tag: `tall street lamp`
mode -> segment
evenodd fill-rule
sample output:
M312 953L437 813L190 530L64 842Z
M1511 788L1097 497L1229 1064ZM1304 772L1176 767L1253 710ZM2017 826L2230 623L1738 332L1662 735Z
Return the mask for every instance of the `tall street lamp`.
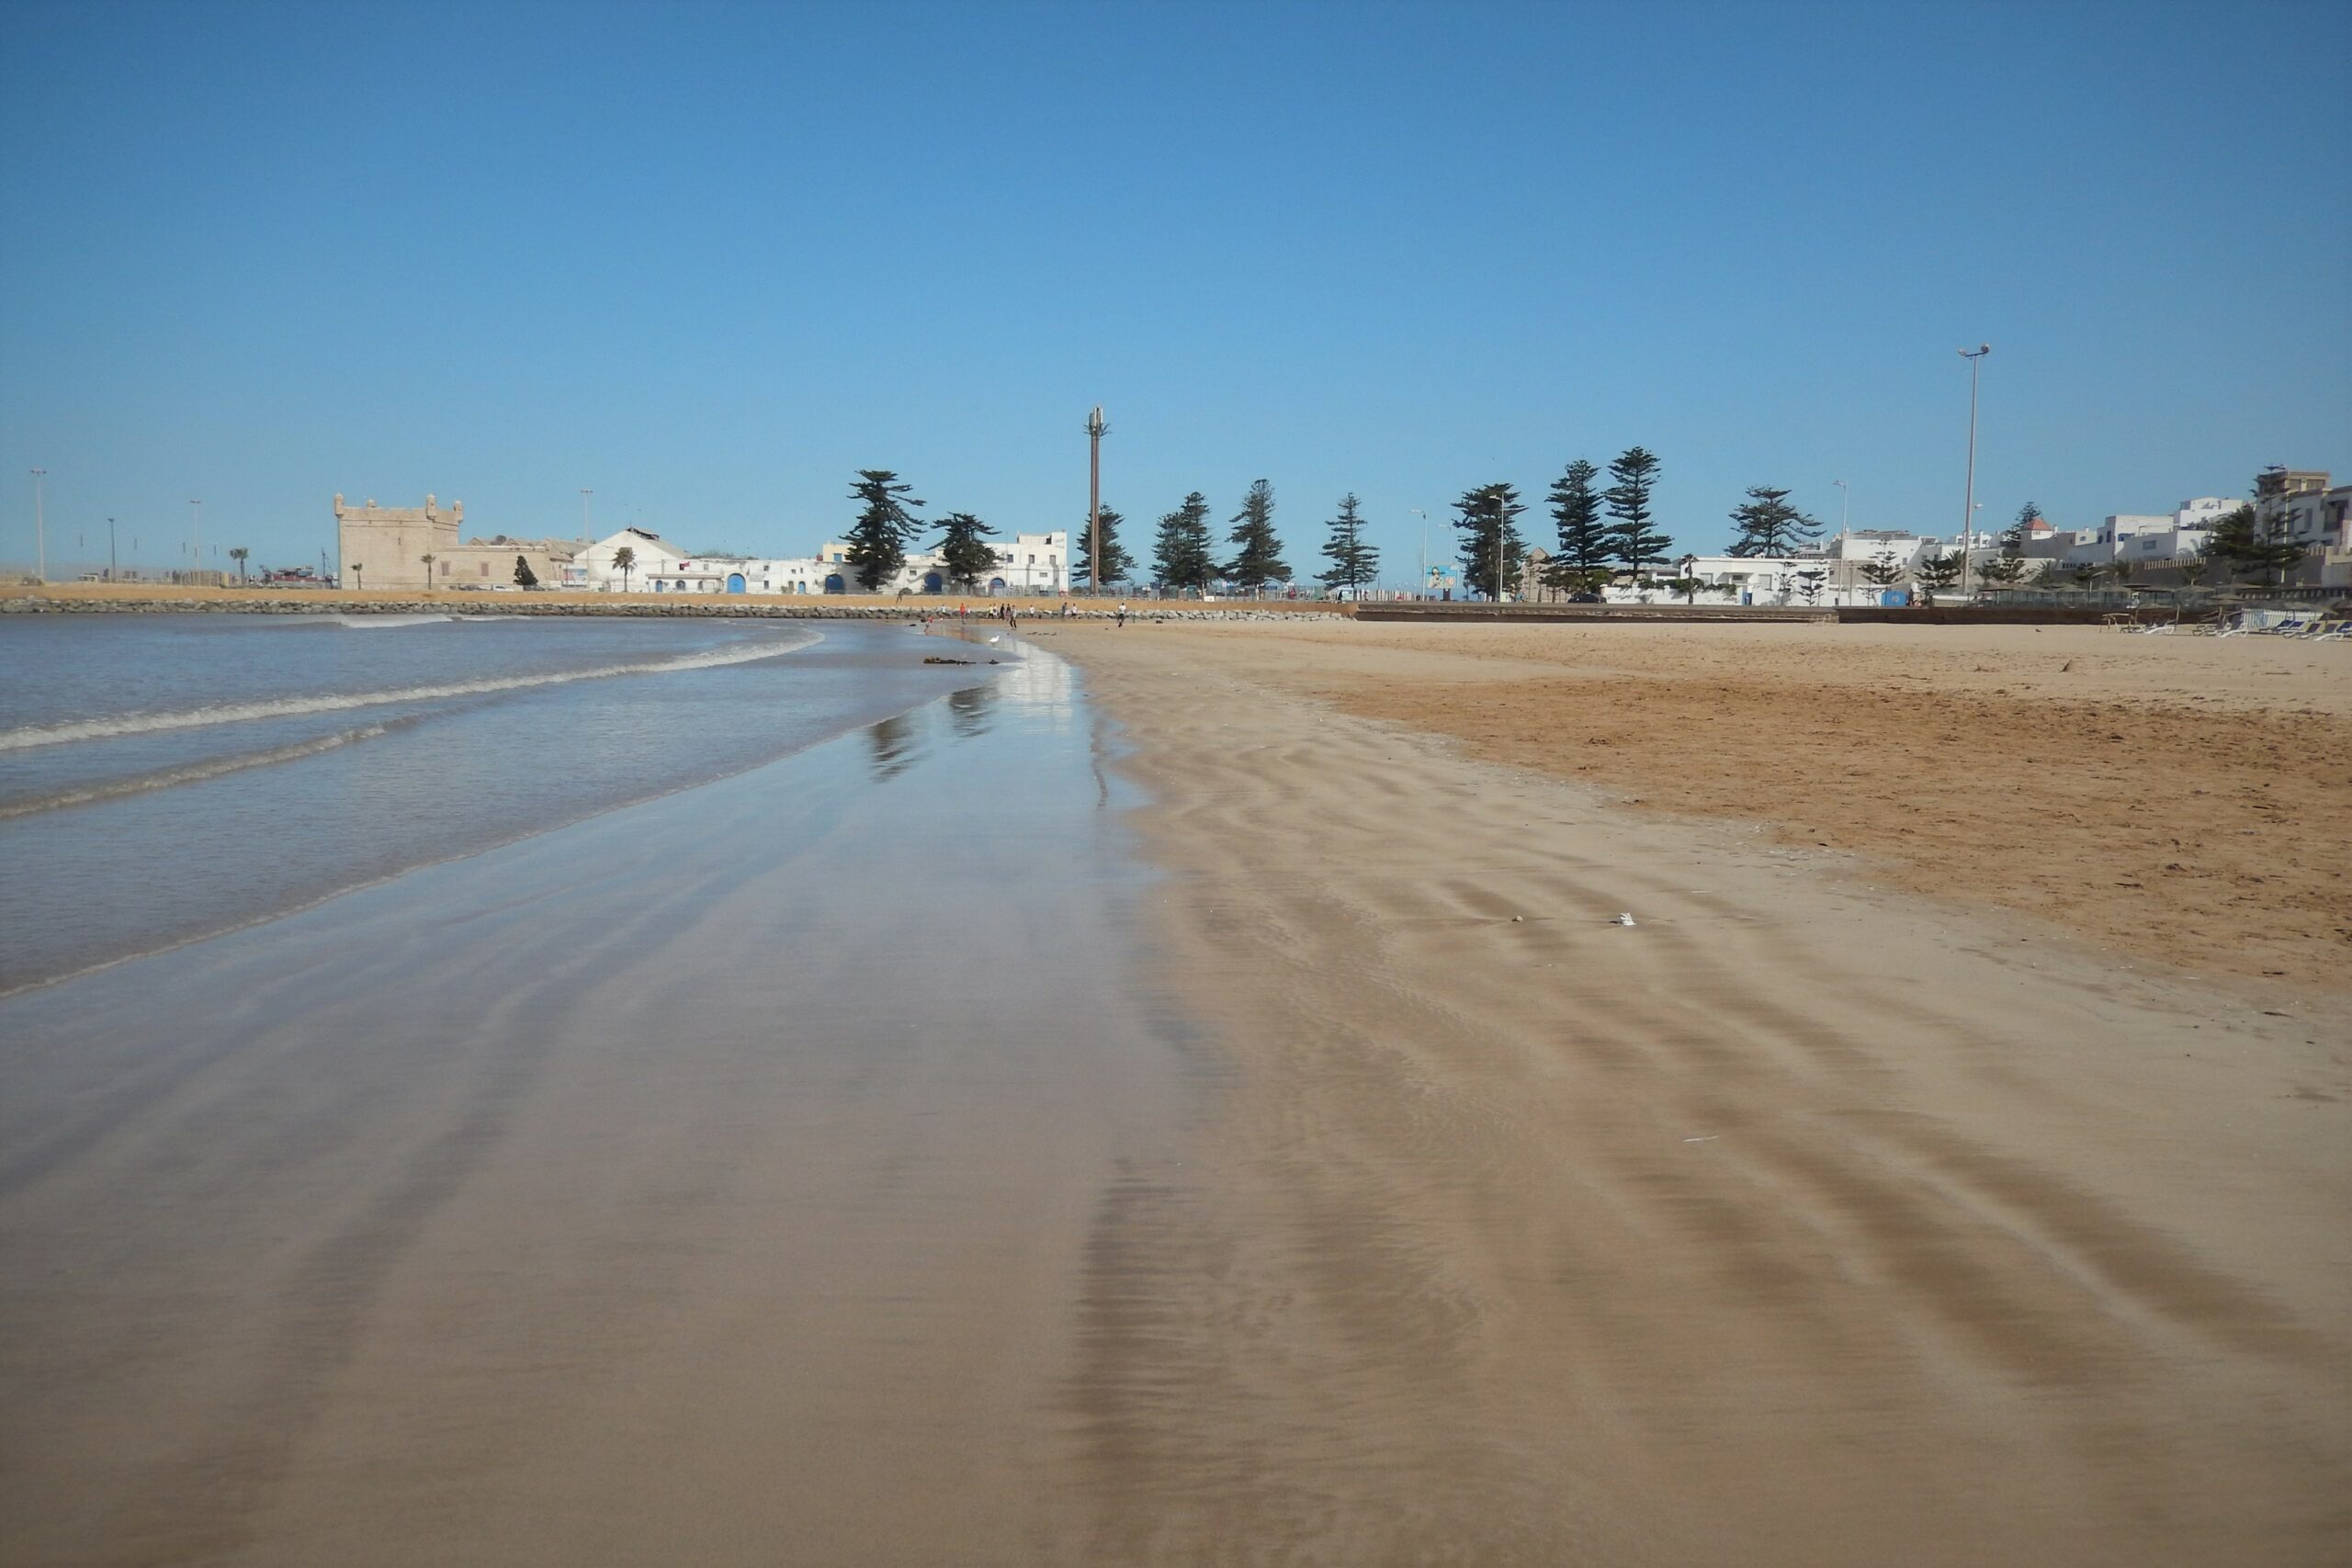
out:
M1977 350L1959 350L1959 355L1971 363L1971 390L1965 499L1961 543L1963 592L1968 568L1970 552L1973 546L1973 514L1976 505L1973 500L1973 469L1977 432L1977 395L1982 359L1991 352L1989 344L1981 344Z
M28 469L33 480L36 503L37 555L37 580L46 581L45 560L45 521L43 512L42 481L46 473L45 468L35 467Z
M109 566L107 579L110 583L119 580L119 569L117 556L117 530L116 518L107 517L109 543Z
M1840 478L1832 481L1841 491L1841 503L1838 556L1842 581L1840 584L1841 592L1850 590L1852 569L1849 561L1848 542L1850 494L1849 482Z
M191 499L191 571L200 571L202 557L200 528L200 510L202 503L201 499Z
M1408 508L1410 512L1420 519L1419 579L1417 589L1417 597L1425 596L1429 582L1427 558L1427 541L1428 517L1425 509Z
M1496 526L1494 581L1494 603L1498 605L1504 602L1503 590L1505 533L1508 526L1508 512L1502 497L1498 492L1495 497Z

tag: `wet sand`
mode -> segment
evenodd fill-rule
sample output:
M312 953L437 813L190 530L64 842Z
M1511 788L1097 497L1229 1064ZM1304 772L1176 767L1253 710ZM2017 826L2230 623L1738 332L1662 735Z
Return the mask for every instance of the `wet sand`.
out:
M1044 663L769 766L349 895L295 916L0 1002L0 1559L11 1563L881 1563L1076 1560L1091 1517L1069 1475L1086 1418L1069 1383L1102 1194L1170 1165L1200 1097L1190 1045L1131 980L1129 932L1142 888L1088 722L1057 665Z
M1453 739L1346 715L1361 669L1283 632L1128 629L1060 637L1135 742L1147 845L1175 879L1154 908L1169 988L1203 1005L1238 1074L1191 1185L1135 1197L1130 1247L1098 1293L1104 1432L1091 1463L1116 1562L2324 1563L2344 1560L2352 1497L2352 1020L2339 992L2245 997L2194 978L1893 888L1883 866L1786 848L1751 825L1631 812L1576 782L1467 758Z

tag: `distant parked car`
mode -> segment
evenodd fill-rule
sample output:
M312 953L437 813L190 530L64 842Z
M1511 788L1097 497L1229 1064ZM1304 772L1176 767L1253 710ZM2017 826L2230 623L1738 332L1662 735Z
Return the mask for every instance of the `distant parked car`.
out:
M1607 603L1604 596L1600 593L1587 591L1575 593L1569 596L1568 603L1583 604L1600 604Z

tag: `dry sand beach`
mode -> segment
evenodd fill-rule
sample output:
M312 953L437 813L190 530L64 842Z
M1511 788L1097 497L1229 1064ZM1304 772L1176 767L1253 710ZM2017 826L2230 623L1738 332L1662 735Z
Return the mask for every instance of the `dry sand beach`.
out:
M1192 1185L1142 1193L1096 1303L1102 1436L1092 1459L1111 1561L2267 1563L2342 1562L2352 1540L2352 1016L2343 983L2347 729L2344 650L2007 629L1937 634L1810 628L1431 628L1084 627L1058 637L1135 745L1147 844L1175 878L1157 909L1170 992L1200 999L1237 1073ZM2176 859L2192 889L2154 905L2139 887Z

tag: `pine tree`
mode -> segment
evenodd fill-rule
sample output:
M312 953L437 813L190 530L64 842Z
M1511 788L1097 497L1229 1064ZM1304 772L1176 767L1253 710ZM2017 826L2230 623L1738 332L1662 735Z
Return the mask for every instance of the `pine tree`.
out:
M997 551L986 542L996 531L975 515L967 513L952 513L940 518L937 525L944 532L935 548L951 583L967 590L977 588L979 579L997 566Z
M1914 569L1915 579L1921 590L1924 601L1931 605L1935 592L1950 590L1959 582L1964 559L1960 553L1953 551L1939 551L1935 554L1922 558Z
M1567 466L1561 479L1555 482L1547 497L1557 531L1558 551L1544 567L1546 586L1568 592L1589 589L1604 571L1611 552L1611 531L1601 519L1602 498L1592 484L1600 470L1581 457Z
M2305 547L2290 540L2278 540L2270 537L2259 520L2256 507L2249 502L2215 520L2203 551L2211 558L2227 563L2232 577L2250 573L2266 578L2272 570L2291 567L2305 555Z
M1210 507L1201 491L1190 492L1179 508L1160 517L1155 543L1155 576L1161 587L1181 590L1204 590L1216 574L1209 526Z
M1341 499L1338 515L1329 521L1330 536L1321 551L1334 564L1317 578L1327 588L1356 593L1377 579L1378 549L1363 539L1358 498L1351 492Z
M1891 553L1883 552L1878 555L1861 561L1857 569L1860 576L1874 587L1882 589L1891 587L1900 580L1905 569L1895 560Z
M1788 502L1789 490L1759 486L1747 490L1748 502L1733 509L1731 515L1739 536L1728 548L1731 555L1743 558L1784 557L1793 554L1802 545L1819 538L1822 525Z
M1132 558L1118 542L1117 530L1124 520L1122 514L1105 505L1098 513L1105 567L1103 581L1114 583L1131 580L1134 565ZM1091 568L1091 537L1089 528L1083 524L1074 531L1069 579L1072 585L1092 585L1095 580Z
M1614 556L1637 571L1646 563L1661 559L1671 547L1672 538L1656 528L1652 497L1661 465L1657 457L1638 446L1626 451L1610 464L1609 473L1615 482L1605 494L1608 514L1615 523L1611 546Z
M1492 483L1469 490L1455 503L1465 587L1492 600L1517 581L1526 546L1515 527L1515 519L1525 512L1514 487L1507 483Z
M1292 569L1282 559L1281 544L1271 523L1274 504L1270 481L1261 479L1251 483L1241 510L1234 517L1229 541L1239 547L1235 558L1222 568L1222 573L1235 587L1254 592L1273 581L1288 582L1292 578Z
M513 581L521 588L527 589L537 586L538 581L526 558L518 554L513 575Z
M922 526L910 509L925 503L908 498L911 488L890 470L861 470L850 496L865 504L848 534L845 558L860 585L869 593L897 576L904 567L907 547Z

